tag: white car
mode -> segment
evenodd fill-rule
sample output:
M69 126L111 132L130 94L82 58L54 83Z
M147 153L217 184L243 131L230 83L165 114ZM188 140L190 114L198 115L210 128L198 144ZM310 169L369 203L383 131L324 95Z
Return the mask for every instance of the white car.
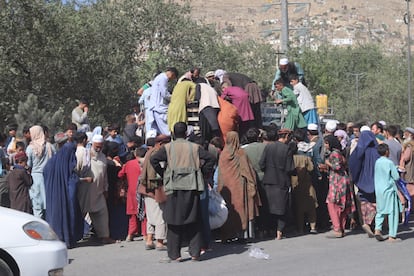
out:
M54 276L63 275L63 269L68 263L68 257L67 248L65 244L59 240L56 234L46 222L29 214L7 208L0 207L0 276Z

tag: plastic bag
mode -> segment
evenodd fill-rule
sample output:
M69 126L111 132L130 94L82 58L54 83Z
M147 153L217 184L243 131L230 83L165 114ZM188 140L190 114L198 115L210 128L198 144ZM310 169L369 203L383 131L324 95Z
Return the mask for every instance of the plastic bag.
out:
M228 211L225 200L223 198L217 191L213 189L209 189L209 216L210 228L213 230L219 228L226 222L228 215Z
M264 252L262 249L255 247L254 247L249 250L249 256L253 258L259 259L263 259L268 260L270 259L270 255L265 253Z

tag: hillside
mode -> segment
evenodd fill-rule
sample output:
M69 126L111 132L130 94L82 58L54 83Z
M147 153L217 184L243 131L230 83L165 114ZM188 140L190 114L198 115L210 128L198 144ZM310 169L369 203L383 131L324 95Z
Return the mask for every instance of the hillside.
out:
M290 44L311 47L315 49L322 43L327 43L335 45L357 45L372 42L387 46L383 48L390 52L400 52L404 46L408 27L404 23L403 19L406 9L406 2L402 0L304 0L302 1L288 1L297 3L289 5ZM280 44L281 11L279 1L261 0L210 0L206 1L198 0L191 0L192 16L195 20L209 24L213 24L223 35L223 40L228 41L232 40L241 41L248 39L253 39L272 44L277 49ZM414 6L413 1L410 6Z

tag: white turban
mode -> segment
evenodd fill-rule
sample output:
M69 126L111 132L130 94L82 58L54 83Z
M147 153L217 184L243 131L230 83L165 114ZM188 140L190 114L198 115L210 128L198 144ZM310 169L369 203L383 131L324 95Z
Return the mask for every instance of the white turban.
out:
M307 129L311 131L317 131L318 129L318 125L313 123L309 124L308 123Z
M282 58L281 60L280 58L279 64L282 65L287 65L289 63L288 58Z
M365 125L360 128L360 132L367 131L371 131L371 128L368 126Z
M327 122L325 128L326 130L330 132L334 132L335 131L337 127L337 123L335 121L331 120Z
M103 143L104 141L104 139L102 135L98 134L97 134L93 136L92 141L94 143Z

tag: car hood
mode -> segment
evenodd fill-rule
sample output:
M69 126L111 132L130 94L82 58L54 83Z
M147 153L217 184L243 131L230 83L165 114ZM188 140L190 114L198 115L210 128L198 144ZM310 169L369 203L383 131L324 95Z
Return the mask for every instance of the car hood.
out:
M30 246L35 245L39 243L39 241L31 238L24 232L23 227L26 224L32 221L38 221L42 223L47 224L44 220L38 218L26 213L7 208L0 207L0 248L16 247L25 246Z

